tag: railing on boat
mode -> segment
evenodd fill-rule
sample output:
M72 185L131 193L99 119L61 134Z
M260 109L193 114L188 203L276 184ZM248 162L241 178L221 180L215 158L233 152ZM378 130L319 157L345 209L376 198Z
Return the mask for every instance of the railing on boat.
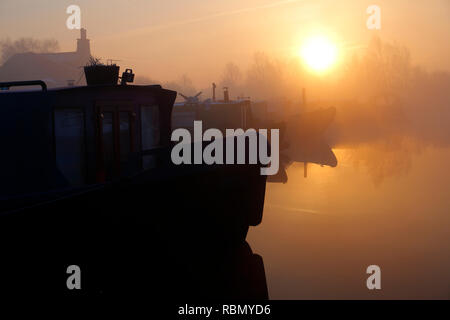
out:
M41 86L42 90L43 91L47 91L47 86L45 82L41 80L32 80L30 81L24 81L4 82L0 82L0 90L9 90L10 87L25 86L32 86L37 85Z

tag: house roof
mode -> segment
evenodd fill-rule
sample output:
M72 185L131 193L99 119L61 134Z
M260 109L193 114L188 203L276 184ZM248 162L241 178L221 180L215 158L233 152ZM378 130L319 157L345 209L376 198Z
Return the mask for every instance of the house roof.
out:
M67 86L67 80L73 80L80 84L84 84L84 76L82 67L87 63L90 55L90 50L89 41L86 37L86 30L82 28L81 33L82 38L77 40L77 51L71 52L47 53L35 53L31 52L15 54L6 61L0 68L0 81L14 81L37 80L43 80L47 83L49 87Z
M10 58L4 65L0 67L0 81L42 80L46 81L50 87L66 84L67 80L78 80L82 74L82 69L73 64L66 63L67 60L63 59L72 56L70 55L63 55L60 60L62 62L58 62L55 55L28 53L21 54L17 54Z

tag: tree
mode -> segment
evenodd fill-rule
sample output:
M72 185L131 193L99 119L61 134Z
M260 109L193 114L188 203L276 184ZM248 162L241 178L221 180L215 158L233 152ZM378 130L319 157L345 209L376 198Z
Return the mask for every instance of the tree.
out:
M21 53L29 52L40 53L46 53L55 52L59 50L59 44L57 40L53 39L44 39L22 38L13 41L8 38L0 41L0 63L4 63L11 57L16 54Z
M246 85L251 96L263 98L276 97L282 96L284 92L285 82L284 76L286 69L285 65L279 60L270 59L264 52L257 52L254 56L252 65L248 68L247 74Z
M409 51L404 47L394 44L383 42L379 37L373 37L370 42L363 56L358 60L355 59L352 63L348 75L350 76L349 80L355 85L355 90L365 95L370 100L378 102L387 105L391 105L397 102L400 94L408 85L410 81L412 69L410 55Z
M221 85L224 87L237 87L242 79L242 74L239 68L236 64L230 62L225 66L221 81Z
M188 75L184 74L183 74L179 80L178 83L181 90L180 91L186 95L191 96L197 94L196 89L191 78Z
M193 83L193 82L189 76L185 74L183 74L178 80L174 81L167 81L163 83L163 87L167 88L168 89L176 91L183 94L187 96L193 96L198 93L198 92ZM183 98L179 97L177 98L181 99Z

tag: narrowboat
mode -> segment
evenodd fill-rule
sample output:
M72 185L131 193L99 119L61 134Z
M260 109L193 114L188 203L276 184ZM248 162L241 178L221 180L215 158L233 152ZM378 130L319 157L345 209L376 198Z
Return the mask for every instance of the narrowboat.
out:
M280 129L280 168L277 174L268 177L267 181L277 183L287 183L288 179L286 170L294 162L303 162L305 166L305 177L307 162L332 167L337 167L337 159L324 137L325 131L329 128L335 117L336 111L335 107L323 108L311 111L286 115L282 111L286 108L279 106L278 110L269 112L267 101L253 101L248 97L240 97L231 100L229 90L226 86L223 92L223 99L216 99L216 86L213 82L212 91L213 98L200 101L201 92L191 98L181 94L185 101L175 103L172 118L173 128L185 128L193 133L193 121L201 120L205 128L218 128L225 134L226 128Z
M215 128L221 130L224 135L227 129L235 129L240 128L244 130L250 128L257 128L257 123L253 122L251 103L250 99L244 99L230 100L228 88L224 89L224 100L215 100L215 92L213 99L207 99L203 101L198 100L200 93L193 97L188 97L181 95L185 98L185 102L178 102L174 104L172 119L172 123L173 129L184 128L193 131L193 121L198 120L202 121L204 129Z
M0 83L0 113L2 145L0 195L0 234L3 250L0 280L19 290L28 288L27 268L37 264L43 278L36 279L41 285L65 289L65 266L76 264L88 270L92 280L87 285L91 292L100 292L112 284L106 278L104 269L125 270L128 277L144 266L162 262L157 252L176 258L178 252L206 252L211 248L227 248L244 241L249 227L261 223L264 202L266 177L260 174L261 165L173 165L170 159L173 105L177 94L158 85L94 85L48 89L43 81L20 82ZM11 88L38 85L41 90L5 90Z

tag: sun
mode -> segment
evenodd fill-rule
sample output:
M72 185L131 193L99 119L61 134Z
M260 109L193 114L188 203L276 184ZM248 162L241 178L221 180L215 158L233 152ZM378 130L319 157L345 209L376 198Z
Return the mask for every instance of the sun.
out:
M338 52L337 46L333 42L327 38L323 36L315 36L309 38L305 41L301 47L300 51L300 55L309 68L317 72L323 72L327 70L336 63Z

